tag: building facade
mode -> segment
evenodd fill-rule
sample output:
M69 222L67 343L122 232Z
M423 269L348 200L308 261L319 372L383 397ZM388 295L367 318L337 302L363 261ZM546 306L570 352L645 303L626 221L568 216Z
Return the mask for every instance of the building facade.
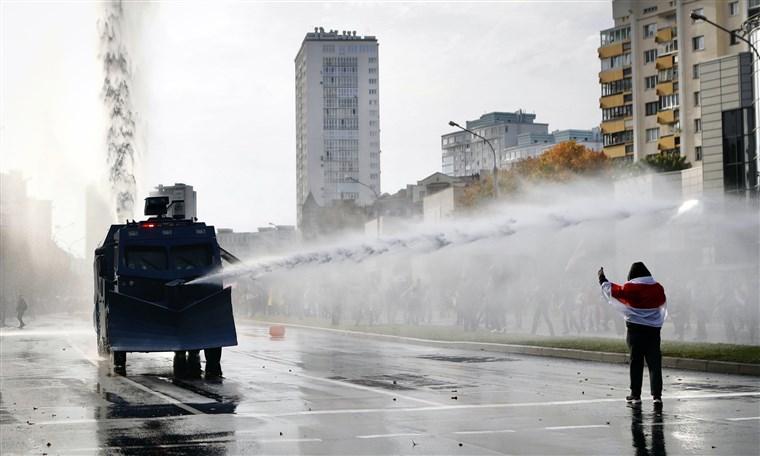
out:
M379 90L379 60L377 39L373 36L357 36L355 31L326 31L320 27L306 34L295 60L296 88L296 185L298 224L300 229L305 221L303 208L311 194L310 205L323 208L350 201L359 206L370 206L381 192Z
M459 131L442 135L441 139L442 157L442 171L445 175L460 177L492 172L495 154L499 169L506 169L518 160L539 155L558 143L573 140L593 150L600 151L602 147L600 129L596 127L589 130L557 130L549 134L547 124L534 122L537 115L520 110L513 112L494 112L485 114L476 120L466 122L466 128L489 140L494 150L483 140L465 131Z
M605 153L612 158L636 161L650 155L666 152L678 153L694 166L699 166L703 158L703 137L704 122L702 109L704 90L702 78L702 65L706 62L750 50L745 42L705 21L691 18L692 11L729 30L738 30L748 17L750 4L747 0L714 1L710 0L612 0L615 27L601 31L598 53L601 64L599 79L601 87L600 108L602 112L601 126Z
M466 128L489 140L494 150L483 140L461 130L441 136L442 158L442 173L451 176L467 176L492 171L494 164L494 151L500 169L503 165L506 157L503 150L518 145L518 136L525 133L548 134L548 124L535 123L536 114L519 111L513 112L493 112L482 115L479 119L466 122Z

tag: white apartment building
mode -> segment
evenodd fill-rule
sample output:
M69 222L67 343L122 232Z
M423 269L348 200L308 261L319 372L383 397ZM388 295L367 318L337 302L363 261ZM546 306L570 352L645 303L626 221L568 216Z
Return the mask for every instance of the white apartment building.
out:
M359 206L371 205L381 192L378 41L374 36L358 36L355 31L324 30L321 26L306 34L295 60L296 84L296 170L298 226L303 224L303 206L310 194L319 207L329 207L336 201L352 200Z

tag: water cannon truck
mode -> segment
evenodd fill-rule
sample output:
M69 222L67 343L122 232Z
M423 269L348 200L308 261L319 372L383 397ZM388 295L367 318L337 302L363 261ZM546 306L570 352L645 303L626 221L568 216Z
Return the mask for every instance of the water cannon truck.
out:
M201 374L200 350L204 350L206 375L222 376L221 361L222 347L237 345L230 287L225 287L222 279L212 275L222 269L222 258L231 263L239 261L219 246L214 228L194 218L185 218L182 201L170 202L168 196L146 197L144 213L148 220L111 225L101 246L95 250L94 263L95 292L93 316L99 355L111 357L115 370L125 370L127 352L174 352L174 375L192 376Z

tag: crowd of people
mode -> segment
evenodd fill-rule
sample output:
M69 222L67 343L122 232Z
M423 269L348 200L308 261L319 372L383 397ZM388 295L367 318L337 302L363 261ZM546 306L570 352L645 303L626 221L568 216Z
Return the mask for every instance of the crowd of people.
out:
M386 276L371 273L358 280L294 280L262 279L237 282L234 303L238 316L251 318L275 315L299 318L315 317L329 320L332 325L351 323L356 325L395 324L418 325L422 324L455 325L466 331L482 330L503 333L537 334L554 336L595 335L623 337L625 330L624 322L602 297L596 284L591 281L580 286L559 282L553 284L522 277L511 279L497 271L483 278L475 274L464 274L454 279L421 277L409 273ZM738 279L731 281L668 283L668 316L664 329L666 339L753 344L760 344L760 304L758 296L750 293L750 287L758 285Z

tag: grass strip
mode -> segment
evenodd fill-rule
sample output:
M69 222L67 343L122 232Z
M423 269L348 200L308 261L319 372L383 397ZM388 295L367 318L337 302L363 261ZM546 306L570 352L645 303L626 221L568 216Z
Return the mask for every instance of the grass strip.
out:
M275 316L264 316L268 323L296 324L306 326L336 329L350 331L451 342L471 342L521 345L614 353L627 353L627 346L623 338L561 336L553 337L515 333L511 334L495 333L487 330L465 331L459 327L446 325L409 325L405 324L383 325L356 325L350 322L332 326L328 319L314 318L302 318ZM661 344L663 356L670 357L756 364L760 364L760 346L663 340Z

